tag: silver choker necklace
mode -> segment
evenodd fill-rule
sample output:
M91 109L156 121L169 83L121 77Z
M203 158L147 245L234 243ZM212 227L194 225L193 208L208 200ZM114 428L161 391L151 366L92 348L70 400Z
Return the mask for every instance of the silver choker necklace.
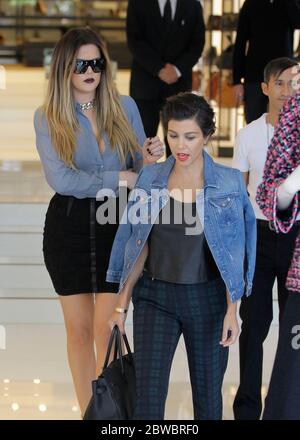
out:
M81 104L80 102L79 105L81 111L86 110L87 110L91 109L95 107L95 101L93 98L93 100L86 103Z

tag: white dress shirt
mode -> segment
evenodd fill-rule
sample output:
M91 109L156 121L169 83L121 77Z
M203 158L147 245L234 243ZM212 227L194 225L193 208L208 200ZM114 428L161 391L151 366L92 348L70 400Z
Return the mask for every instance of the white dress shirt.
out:
M172 19L173 20L175 16L177 3L177 0L170 0L171 3ZM165 5L167 0L158 0L159 6L160 8L161 16L163 16L164 12ZM203 0L198 0L201 4L203 8Z
M177 0L170 0L171 6L172 16L172 20L174 20L175 14L176 12ZM161 14L162 18L164 14L164 10L167 0L158 0L159 5Z
M176 13L177 0L170 0L171 4L172 18L173 21ZM158 0L159 5L161 14L162 18L164 14L165 3L166 5L167 0ZM176 66L174 66L178 77L179 78L181 77L181 73L179 70Z

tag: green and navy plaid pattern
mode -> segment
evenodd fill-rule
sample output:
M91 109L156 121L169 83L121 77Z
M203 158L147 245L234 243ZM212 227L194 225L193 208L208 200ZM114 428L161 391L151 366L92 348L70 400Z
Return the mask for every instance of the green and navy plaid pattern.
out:
M222 398L221 389L228 358L228 348L224 348L219 344L222 334L223 321L226 311L226 288L221 278L205 283L191 285L170 283L157 280L153 280L144 274L134 289L133 296L134 349L137 387L137 401L134 419L139 420L160 420L164 418L165 403L167 395L170 371L174 354L181 334L183 334L186 347L193 395L194 418L205 420L218 420L222 418Z

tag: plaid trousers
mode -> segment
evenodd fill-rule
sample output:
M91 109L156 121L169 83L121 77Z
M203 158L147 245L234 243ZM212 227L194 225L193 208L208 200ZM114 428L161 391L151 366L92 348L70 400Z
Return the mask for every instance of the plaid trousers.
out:
M134 288L132 299L134 306L133 316L134 334L134 351L136 374L137 398L134 420L164 420L165 403L167 396L170 372L174 354L181 334L183 334L187 353L193 399L194 415L195 420L218 420L222 418L222 397L221 388L228 360L228 348L222 347L219 343L222 335L223 321L227 307L225 284L221 278L204 283L190 285L186 284L176 284L152 279L144 273Z

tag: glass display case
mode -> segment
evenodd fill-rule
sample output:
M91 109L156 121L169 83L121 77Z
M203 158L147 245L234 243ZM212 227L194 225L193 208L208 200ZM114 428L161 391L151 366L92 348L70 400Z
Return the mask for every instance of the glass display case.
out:
M129 67L131 58L126 43L125 25L127 2L122 0L111 1L103 0L99 1L81 0L0 0L0 64L22 62L28 66L43 66L43 50L53 48L59 37L71 27L89 25L100 33L107 42L112 58L117 60L120 68Z
M206 43L203 58L203 73L205 86L202 92L211 103L216 113L217 123L217 133L214 137L218 152L218 156L225 157L232 157L235 137L237 132L244 124L244 117L243 106L237 106L235 100L233 93L232 80L232 58L238 20L238 15L244 0L204 0L204 6L206 25Z

